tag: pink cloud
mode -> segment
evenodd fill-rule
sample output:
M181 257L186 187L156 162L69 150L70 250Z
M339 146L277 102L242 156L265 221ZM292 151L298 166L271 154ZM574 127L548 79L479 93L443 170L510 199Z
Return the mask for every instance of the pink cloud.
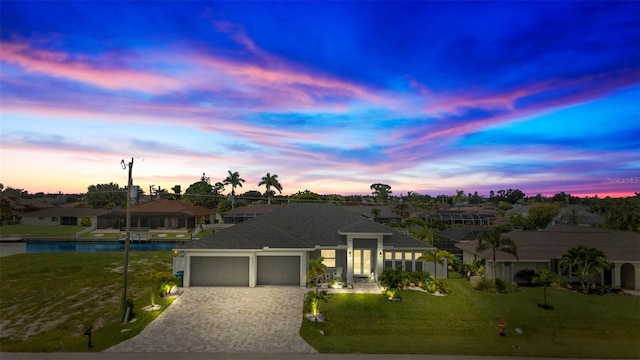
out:
M128 90L141 91L153 94L158 94L183 88L185 84L181 81L173 77L126 69L101 69L87 61L74 60L66 53L34 49L28 44L3 41L0 45L2 49L1 61L17 65L30 73L37 73L84 83L111 90Z

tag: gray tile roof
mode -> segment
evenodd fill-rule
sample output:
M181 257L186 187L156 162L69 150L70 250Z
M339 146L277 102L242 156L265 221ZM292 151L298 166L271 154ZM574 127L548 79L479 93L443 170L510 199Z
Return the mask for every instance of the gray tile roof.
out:
M76 208L61 207L57 208L50 208L33 212L27 213L22 215L23 218L28 217L49 217L53 216L60 217L84 217L101 216L106 214L111 213L111 211L102 209L82 208Z
M606 254L608 260L617 262L640 261L640 234L634 232L599 228L592 228L580 226L557 224L541 231L513 231L504 235L513 239L518 247L519 261L547 261L555 258L559 258L571 248L582 245L600 249ZM478 241L468 241L456 245L457 247L474 254ZM517 260L512 255L501 252L496 252L496 261L513 261ZM491 249L479 253L484 259L492 259Z
M402 219L402 217L393 211L391 207L387 205L381 205L377 206L363 205L365 206L359 205L361 206L343 206L343 208L348 210L352 212L360 214L360 215L368 218L372 218L371 210L377 209L381 212L379 218L392 219Z
M270 212L208 236L181 246L180 249L261 249L265 247L274 248L313 248L317 246L333 247L342 245L346 247L346 236L340 235L339 231L389 234L384 236L384 246L414 249L427 249L431 246L371 220L363 219L359 214L351 212L333 204L297 203L291 203Z

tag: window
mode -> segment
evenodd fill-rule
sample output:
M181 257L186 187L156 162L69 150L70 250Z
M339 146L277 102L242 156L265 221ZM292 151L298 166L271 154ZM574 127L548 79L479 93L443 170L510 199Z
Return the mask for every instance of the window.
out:
M332 249L327 249L325 250L321 250L321 256L324 258L323 263L326 267L331 268L337 267L336 266L336 251Z

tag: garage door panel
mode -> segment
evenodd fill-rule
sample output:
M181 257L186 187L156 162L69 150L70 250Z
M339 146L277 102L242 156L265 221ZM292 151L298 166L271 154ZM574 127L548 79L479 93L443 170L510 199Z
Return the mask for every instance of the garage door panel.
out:
M257 285L291 285L300 286L300 256L257 256Z
M249 286L249 257L191 257L190 286Z

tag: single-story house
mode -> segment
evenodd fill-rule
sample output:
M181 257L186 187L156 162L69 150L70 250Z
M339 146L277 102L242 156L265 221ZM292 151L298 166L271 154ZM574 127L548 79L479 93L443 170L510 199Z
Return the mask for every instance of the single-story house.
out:
M87 218L90 222L90 226L96 226L99 217L111 212L103 209L81 208L56 207L23 214L21 220L21 225L40 226L53 226L68 225L77 226L81 225L81 218Z
M35 199L30 199L8 196L1 196L0 201L2 205L0 208L0 217L9 224L19 224L23 215L37 211L51 208L55 208L55 205Z
M459 210L457 209L452 208L445 210L440 210L434 213L426 213L421 216L426 222L442 221L449 225L481 226L491 226L496 219L495 213L486 210L466 209Z
M640 234L636 232L562 224L557 224L540 231L513 231L503 235L514 240L517 245L518 260L513 255L496 251L496 266L495 277L514 282L516 273L525 269L537 270L546 269L555 271L569 281L577 281L570 271L562 270L557 261L570 249L581 245L591 248L596 248L604 252L608 261L614 264L613 268L604 272L598 282L605 285L616 286L629 289L640 290ZM477 258L483 258L487 261L487 274L492 274L492 266L493 255L490 249L476 253L477 241L460 242L456 246L463 251L463 261L468 264Z
M363 205L365 206L359 205L361 206L344 206L342 207L352 212L357 213L364 217L372 219L379 223L384 224L388 224L392 223L401 224L403 217L394 211L394 207L386 205L375 206Z
M159 229L192 229L206 221L211 221L215 215L216 210L190 204L175 200L156 200L131 207L131 227L136 228ZM103 216L99 219L99 228L119 228L124 229L126 225L126 215L127 211L125 207L119 211Z
M349 283L360 277L377 279L384 269L401 267L407 270L423 270L433 272L432 264L417 260L423 252L434 247L336 205L325 203L290 203L270 212L183 245L174 250L181 253L174 261L174 271L184 271L184 286L233 286L282 285L305 286L309 259L316 259L322 255L328 273L339 274Z
M445 250L457 256L461 259L462 257L462 250L454 245L462 241L477 240L479 236L483 233L492 231L493 227L472 227L466 226L464 227L453 227L443 230L438 233L438 238L435 240L433 245L440 249Z
M222 217L222 222L226 224L237 224L249 219L271 212L272 210L280 208L283 205L271 204L258 204L254 205L243 206L237 207L224 213Z

